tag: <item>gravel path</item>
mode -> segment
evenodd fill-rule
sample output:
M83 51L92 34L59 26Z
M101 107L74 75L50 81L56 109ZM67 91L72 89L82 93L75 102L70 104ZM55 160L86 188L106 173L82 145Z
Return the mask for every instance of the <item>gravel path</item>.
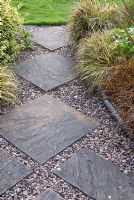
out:
M104 106L101 98L99 94L89 95L85 87L80 84L79 80L75 80L54 90L46 93L53 96L69 105L73 107L77 110L89 116L96 118L101 124L94 132L90 133L74 144L47 162L44 166L40 165L11 144L10 144L4 139L0 137L0 148L5 149L13 156L19 160L32 168L34 172L29 176L21 181L15 186L10 190L5 193L0 199L1 200L32 200L36 199L41 190L43 190L48 187L51 187L62 196L67 200L71 199L76 200L88 200L89 198L78 190L73 187L69 184L65 182L51 173L51 171L61 163L64 162L74 154L84 147L89 150L93 151L109 160L111 160L115 163L119 165L121 170L125 173L134 172L134 143L128 138L124 135L121 129L113 119ZM45 93L30 83L18 77L21 88L19 94L18 93L19 99L17 105L10 105L1 107L1 111L3 114L7 112L15 107L34 99L41 95L45 94ZM17 59L17 62L41 53L47 53L49 51L37 45L34 45L34 50L30 50L21 52ZM71 56L70 49L68 48L62 48L56 51L56 52L62 55L66 55L69 57ZM28 28L39 28L31 26Z

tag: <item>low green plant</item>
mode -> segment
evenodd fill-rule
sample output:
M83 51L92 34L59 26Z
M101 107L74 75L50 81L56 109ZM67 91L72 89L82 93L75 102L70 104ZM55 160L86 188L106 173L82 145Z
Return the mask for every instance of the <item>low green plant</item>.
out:
M82 81L85 81L91 93L96 86L97 86L101 85L106 77L111 66L113 64L117 62L118 58L117 54L113 50L111 47L111 43L113 43L114 39L112 36L111 31L107 30L102 33L94 32L92 35L87 37L81 41L77 54L78 65L77 66L76 71L79 77Z
M17 82L14 74L8 67L4 65L0 65L0 102L4 102L13 103L16 101L16 92L18 87L17 86Z
M112 50L118 52L118 56L119 55L122 57L124 57L128 59L129 58L134 55L134 29L132 26L131 28L127 28L126 31L122 29L118 28L119 29L114 29L112 32L114 38L114 42L111 44L111 48L114 49ZM127 34L126 32L127 30Z
M0 3L0 64L0 102L12 103L16 101L17 83L16 78L14 74L9 67L6 66L10 64L10 63L14 61L15 57L19 51L23 48L27 48L31 47L29 42L26 38L30 35L27 31L22 28L22 20L19 14L17 9L11 6L9 0L1 0Z
M21 49L25 47L29 47L29 44L27 38L29 34L27 33L29 32L24 31L22 27L22 20L17 10L17 8L12 7L9 0L1 0L0 5L0 34L0 59L1 63L5 64L9 63L13 61L16 55L20 50Z
M89 34L93 33L95 31L101 32L107 29L111 29L117 26L117 19L120 14L118 7L113 3L109 3L103 4L98 1L92 0L81 0L80 2L72 11L69 19L68 28L71 42L74 49L77 49L79 43L81 39Z

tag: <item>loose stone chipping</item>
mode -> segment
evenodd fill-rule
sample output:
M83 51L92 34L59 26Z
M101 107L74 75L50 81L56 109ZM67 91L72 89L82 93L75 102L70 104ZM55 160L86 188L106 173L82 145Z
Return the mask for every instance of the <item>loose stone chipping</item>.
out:
M79 189L84 193L90 196L91 198L99 200L106 200L110 199L115 200L127 200L125 199L133 200L134 196L134 181L133 176L131 173L130 176L125 174L120 171L119 167L115 165L110 161L108 161L102 158L98 155L85 149L82 149L63 164L62 164L57 168L55 169L54 173L62 178L66 181L68 182Z
M15 158L11 156L5 151L1 149L0 150L0 195L4 193L4 192L12 187L19 181L28 175L33 171L25 165L21 163Z
M84 136L94 129L99 125L96 121L91 118L85 116L76 111L65 104L48 95L45 95L41 97L36 99L35 100L17 108L10 112L0 118L1 130L1 135L28 155L35 160L41 164L45 163L48 160Z
M46 91L47 91L72 80L75 79L74 70L75 62L70 59L64 57L55 53L50 53L46 55L44 54L36 56L32 59L25 60L25 61L18 64L14 66L13 67L14 72L18 75L37 86Z
M47 187L52 187L55 191L61 194L67 200L89 200L89 197L83 194L80 190L75 188L70 184L59 178L55 176L52 178L51 171L53 167L58 165L62 162L64 162L80 149L84 147L91 151L94 151L104 157L113 161L119 165L121 170L125 170L125 173L134 169L133 154L133 146L131 141L123 135L119 128L117 128L117 124L112 120L110 115L106 111L99 97L95 95L91 96L87 93L87 89L80 84L79 81L75 80L52 91L49 91L48 94L51 94L56 97L56 98L66 102L68 105L72 106L79 111L87 115L92 116L96 118L101 122L101 126L96 129L92 133L87 135L83 138L64 151L48 161L44 166L40 165L34 161L20 150L2 138L2 143L0 144L2 148L7 150L11 155L22 161L30 166L34 171L31 175L22 180L11 189L6 191L2 196L0 200L39 200L34 197ZM23 104L27 100L34 99L40 94L45 93L38 89L40 88L34 86L23 79L22 78L24 85L23 90L21 95L24 96L21 100ZM26 51L22 52L22 55L18 57L17 62L36 56L36 54L49 53L46 49L38 45L36 46L39 48L35 48L34 51ZM71 51L67 47L60 49L56 50L56 52L62 55L71 58ZM47 28L44 26L28 26L28 28L34 32L43 29ZM104 200L105 197L103 192L99 191L98 194L100 200ZM124 196L127 200L126 194L129 193L128 188L126 192L124 189ZM5 108L3 113L8 111L9 108ZM110 195L107 200L112 198ZM117 197L116 195L116 200L118 200Z
M32 37L29 39L32 41L52 51L57 49L68 45L69 44L68 39L68 37L66 33L66 28L63 26L52 26L50 27L45 27L45 29L41 29L32 31L31 34L32 32Z

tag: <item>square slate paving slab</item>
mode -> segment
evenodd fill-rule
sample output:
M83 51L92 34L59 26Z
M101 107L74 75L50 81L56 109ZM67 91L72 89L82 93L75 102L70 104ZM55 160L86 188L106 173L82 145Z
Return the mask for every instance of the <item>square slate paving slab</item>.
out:
M28 168L28 167L21 163L15 158L10 155L5 151L1 149L0 150L0 195L4 193L7 190L14 186L15 184L28 175L33 171Z
M90 152L86 149L82 149L68 160L65 163L61 164L58 168L54 170L54 173L73 185L79 189L84 193L90 196L91 198L99 200L106 200L110 199L115 200L134 200L134 185L132 179L128 176L120 171L119 167L115 165L110 161L108 161L102 158L94 153Z
M32 37L29 39L32 41L52 51L53 50L55 50L64 46L67 46L69 42L67 41L69 40L66 32L67 32L64 26L52 26L48 27L43 28L45 29L40 30L36 30L32 32Z
M13 110L0 118L1 135L35 160L41 164L45 163L48 160L66 148L70 145L75 142L98 126L97 122L91 118L85 116L71 108L65 104L48 95L45 95L21 106Z
M39 200L64 200L61 196L54 191L50 189L46 189L45 191L40 194L40 196Z
M32 59L29 59L18 64L14 66L13 67L14 72L23 78L44 90L47 91L61 85L70 81L74 79L75 77L74 73L74 69L75 63L71 60L64 57L55 53L50 53L46 55L44 55L44 54L36 56Z

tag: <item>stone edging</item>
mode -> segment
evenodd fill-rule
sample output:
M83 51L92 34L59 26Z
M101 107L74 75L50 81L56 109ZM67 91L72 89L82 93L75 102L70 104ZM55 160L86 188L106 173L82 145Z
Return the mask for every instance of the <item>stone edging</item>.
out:
M108 110L109 110L111 114L114 118L120 125L124 124L123 120L119 115L117 111L113 105L110 101L110 99L109 101L104 90L101 89L100 92L101 95L103 100L104 104Z

